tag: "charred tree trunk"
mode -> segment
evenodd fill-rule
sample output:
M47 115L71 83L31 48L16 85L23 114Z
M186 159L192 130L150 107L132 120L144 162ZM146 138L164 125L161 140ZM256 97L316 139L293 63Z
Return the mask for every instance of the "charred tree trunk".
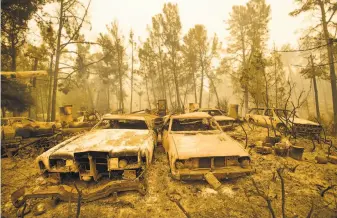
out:
M244 99L243 97L244 103L244 116L247 112L248 114L248 103L249 99L248 84L248 80L244 82ZM242 63L244 71L245 74L246 67L246 58L245 41L245 36L243 32L243 29L241 28L241 33L242 39L241 37L242 51L242 57L243 63Z
M162 80L163 88L163 98L165 99L167 98L166 91L167 90L164 76L165 75L164 70L162 56L162 51L159 45L158 47L159 56L160 62L160 72Z
M317 83L315 73L315 68L312 55L310 56L312 71L312 77L314 88L315 101L316 109L316 116L319 122L321 121L320 116L320 111L318 98L318 94Z
M61 0L60 5L60 14L59 23L57 40L56 55L55 68L53 82L52 102L51 115L51 121L55 121L56 115L56 104L57 92L58 80L59 64L61 53L61 48L60 48L63 24L63 18L64 20L63 11L64 9L63 0Z
M147 77L145 77L146 89L148 101L149 108L151 111L151 103L150 98L148 85L148 81Z
M2 115L3 119L4 118L6 117L6 111L5 107L1 107Z
M87 79L85 82L86 88L89 98L90 103L91 105L91 109L94 110L95 110L95 106L93 96L90 88L90 84L89 86Z
M107 108L109 114L111 110L110 109L110 96L109 83L107 86ZM130 109L131 111L132 107L132 105Z
M173 104L172 99L172 95L171 90L169 77L167 80L169 95L169 99L171 107L172 107Z
M318 0L319 5L321 10L322 19L322 23L324 35L327 45L327 50L329 63L330 73L330 78L332 94L333 107L334 119L334 132L336 135L337 131L337 94L336 77L334 65L333 51L332 50L333 44L333 40L330 36L328 30L326 16L326 12L324 7L324 3L322 0Z
M315 96L316 113L316 115L319 122L321 120L320 115L320 111L318 97L318 92L316 79L315 74L312 79L313 79L314 90Z
M197 88L195 75L195 71L193 69L193 84L194 88L193 86L194 90L194 96L195 102L193 103L198 103L197 92Z
M122 73L121 70L121 66L122 62L121 64L120 59L121 58L119 53L119 49L117 49L118 61L118 67L119 83L119 112L120 110L123 114L124 110L123 95ZM119 46L118 44L117 47Z
M16 71L16 55L17 57L16 53L15 40L14 34L11 34L10 41L11 39L11 49L10 47L11 51L11 71L14 72Z
M269 103L268 88L268 81L267 76L265 71L264 69L264 73L265 85L265 91L266 95L265 93L266 97L266 108L269 108Z
M42 88L40 88L40 94L41 108L42 116L44 122L45 120L45 113L44 108L43 95Z
M133 53L134 49L134 45L133 40L131 44L132 46L132 53L131 68L131 86L130 101L130 113L132 112L133 96L133 73L134 75L133 67L134 57Z
M178 78L176 70L177 70L176 67L176 63L174 59L173 64L173 73L175 86L176 92L176 99L179 112L181 109L181 103L180 98L179 85Z
M49 75L48 92L48 100L46 101L48 101L47 105L48 103L47 110L47 121L49 122L52 120L50 119L51 113L51 101L52 93L53 85L52 87L53 77L53 71L52 73L53 65L53 54L51 54L50 60Z
M150 76L151 74L150 78L151 76L151 83L152 91L154 99L154 102L157 102L157 98L155 89L154 84L154 76L155 78L154 74L152 74L153 71L152 70L151 63L149 63L149 71L151 72Z
M200 89L199 104L200 109L202 106L202 99L203 89L204 71L204 67L202 62L201 66L202 70L201 68L201 85Z
M274 60L275 64L274 62L274 68L275 84L275 105L277 109L278 107L278 87L277 74L276 59Z
M218 93L216 87L212 78L207 74L208 78L210 81L211 85L213 88L215 95L216 95L217 103L218 108L220 108L220 101Z
M189 85L188 81L186 84L186 88L184 96L184 99L182 105L183 103L183 107L186 103L187 96Z

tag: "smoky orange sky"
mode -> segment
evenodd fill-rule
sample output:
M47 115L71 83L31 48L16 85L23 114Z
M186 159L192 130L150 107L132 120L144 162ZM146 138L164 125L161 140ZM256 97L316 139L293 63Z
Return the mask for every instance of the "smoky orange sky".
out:
M216 32L225 47L228 34L226 20L228 20L233 5L240 5L245 4L248 0L173 0L169 1L165 0L92 0L90 8L90 18L92 25L92 30L85 35L90 39L94 40L100 32L106 32L106 25L117 19L121 29L125 36L128 37L130 29L133 29L137 40L139 36L143 41L147 35L146 27L151 24L151 18L156 14L161 13L164 3L170 2L178 4L182 26L182 33L185 33L196 24L204 24L208 31L210 37ZM291 17L287 14L298 7L293 0L266 0L267 3L271 5L271 20L269 24L270 30L270 35L268 44L270 48L274 42L278 47L284 44L289 43L295 46L297 45L297 41L300 36L299 31L309 25L311 21L310 15L306 15L297 17ZM82 1L87 2L87 0Z

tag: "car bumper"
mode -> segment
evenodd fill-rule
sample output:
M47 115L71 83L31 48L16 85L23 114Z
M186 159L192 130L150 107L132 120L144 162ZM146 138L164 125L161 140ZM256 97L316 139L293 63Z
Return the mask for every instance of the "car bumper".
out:
M26 201L27 199L36 198L44 198L55 197L63 201L68 201L77 202L79 197L78 193L74 187L66 185L56 185L54 186L42 187L36 190L30 190L26 188L22 188L12 193L11 198L13 205L18 208L22 206ZM98 187L87 189L81 189L81 202L88 202L107 197L113 193L117 192L128 191L134 190L139 192L144 195L146 192L144 184L138 179L134 180L125 180L109 181L108 183L100 185Z
M187 169L183 169L172 171L172 176L174 179L181 180L205 180L204 175L207 173L212 172L213 175L218 179L224 179L235 178L248 175L252 173L254 169L250 168L232 167L227 167L229 168L216 169L210 170L212 169L197 169L193 170Z

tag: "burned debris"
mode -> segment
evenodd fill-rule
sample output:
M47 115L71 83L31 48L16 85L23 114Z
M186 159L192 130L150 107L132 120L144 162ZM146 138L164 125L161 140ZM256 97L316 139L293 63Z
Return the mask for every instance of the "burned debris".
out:
M239 3L235 0L190 2L183 0L173 3L126 1L72 0L44 1L2 0L1 5L1 156L1 213L2 217L203 217L337 217L337 141L336 30L336 2L317 0L313 1L295 0L296 4L279 4L275 1L251 0Z

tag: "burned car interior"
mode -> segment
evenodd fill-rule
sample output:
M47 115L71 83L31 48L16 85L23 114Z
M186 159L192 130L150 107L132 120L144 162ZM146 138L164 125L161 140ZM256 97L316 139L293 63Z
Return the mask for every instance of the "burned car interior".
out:
M209 119L205 118L203 119L174 119L173 118L171 131L201 131L216 130L220 130L215 122L216 121Z
M101 121L96 127L93 128L106 129L148 129L148 127L145 121L141 120L122 120L124 119L118 120L107 120L109 119Z

